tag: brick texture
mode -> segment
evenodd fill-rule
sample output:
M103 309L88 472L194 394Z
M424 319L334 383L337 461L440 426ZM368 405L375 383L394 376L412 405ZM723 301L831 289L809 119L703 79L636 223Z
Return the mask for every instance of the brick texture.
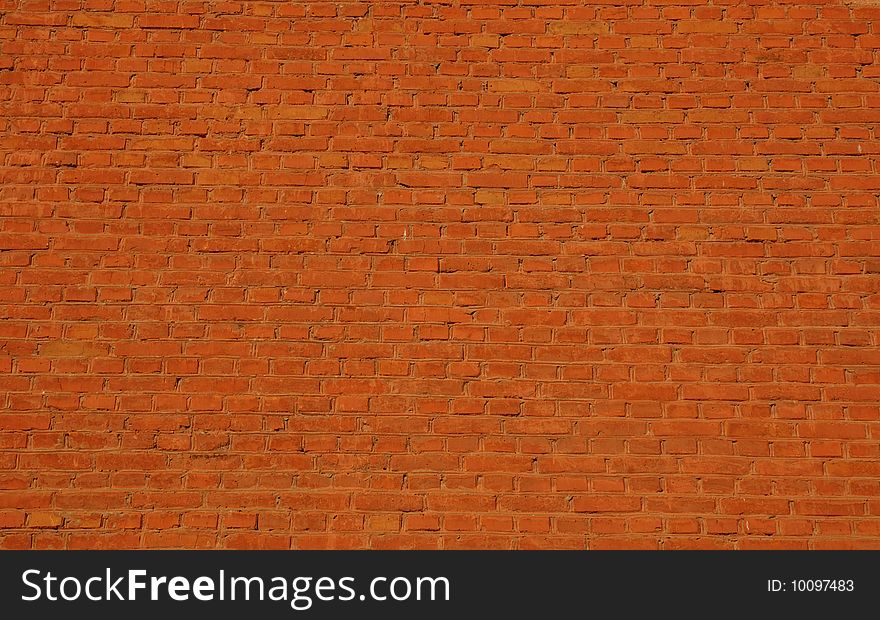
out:
M635 548L880 547L880 4L869 1L579 0L264 1L0 0L0 548Z

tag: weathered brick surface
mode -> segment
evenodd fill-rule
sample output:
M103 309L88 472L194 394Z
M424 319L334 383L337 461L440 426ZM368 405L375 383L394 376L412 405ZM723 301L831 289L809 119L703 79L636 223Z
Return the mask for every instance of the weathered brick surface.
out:
M880 65L880 7L875 2L676 0L457 0L392 2L1 0L0 16L0 546L7 548L155 547L712 548L880 546Z

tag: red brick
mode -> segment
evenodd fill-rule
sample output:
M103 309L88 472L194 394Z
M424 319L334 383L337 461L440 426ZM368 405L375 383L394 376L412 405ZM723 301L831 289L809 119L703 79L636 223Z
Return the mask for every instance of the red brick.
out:
M5 42L0 70L7 69L0 135L0 259L0 548L739 548L872 548L880 545L877 432L880 396L877 103L877 12L853 2L816 9L814 3L715 8L668 0L659 8L612 0L596 7L541 0L540 6L470 1L457 8L428 3L282 3L274 10L231 16L214 6L64 10L42 2L0 18L16 35ZM431 62L403 50L423 49L433 40Z

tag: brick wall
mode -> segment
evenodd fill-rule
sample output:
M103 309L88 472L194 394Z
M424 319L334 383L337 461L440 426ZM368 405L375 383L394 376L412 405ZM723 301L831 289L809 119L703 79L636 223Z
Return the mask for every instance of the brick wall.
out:
M880 6L869 1L499 0L374 2L55 0L1 0L0 13L0 547L533 548L880 547L880 128Z

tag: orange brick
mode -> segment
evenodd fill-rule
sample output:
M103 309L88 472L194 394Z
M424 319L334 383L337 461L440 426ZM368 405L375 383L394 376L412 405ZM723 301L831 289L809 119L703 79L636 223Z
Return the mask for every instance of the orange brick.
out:
M224 7L64 8L43 2L2 16L4 101L0 137L0 548L724 548L872 548L880 545L880 448L877 444L880 395L880 230L877 67L871 64L880 14L862 3L756 2L747 7L696 6L692 0L663 0L662 5L552 3L332 3L305 1L230 16Z

